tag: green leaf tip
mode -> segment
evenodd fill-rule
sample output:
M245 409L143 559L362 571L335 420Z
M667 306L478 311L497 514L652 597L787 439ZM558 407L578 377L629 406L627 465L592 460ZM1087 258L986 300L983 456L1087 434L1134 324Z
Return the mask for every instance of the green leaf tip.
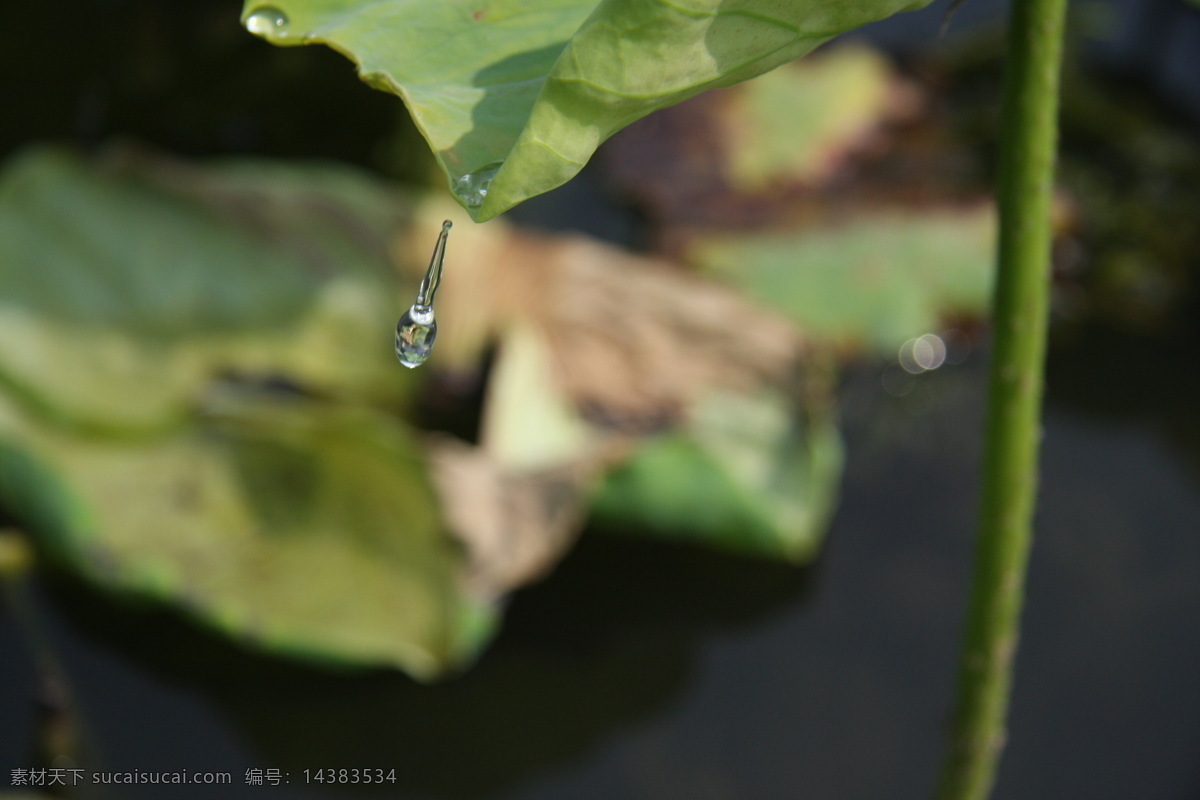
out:
M353 59L365 83L401 97L446 175L450 191L476 222L491 219L525 200L562 185L580 171L603 141L637 119L711 88L738 84L801 56L836 34L899 12L923 7L929 0L861 0L852 4L813 0L444 0L420 4L401 0L251 0L244 5L242 23L251 32L276 45L323 43Z

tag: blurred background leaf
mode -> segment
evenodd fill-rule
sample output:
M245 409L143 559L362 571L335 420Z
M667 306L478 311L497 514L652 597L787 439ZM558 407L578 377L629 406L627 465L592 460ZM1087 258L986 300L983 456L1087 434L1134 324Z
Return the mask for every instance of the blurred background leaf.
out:
M391 664L427 679L470 658L491 630L491 610L465 592L460 548L443 534L419 445L398 421L360 407L396 408L413 384L396 366L377 321L393 316L396 275L387 250L407 215L402 197L345 168L290 166L246 162L199 168L118 149L88 163L67 151L33 150L17 158L0 178L0 326L6 328L0 370L10 390L4 413L4 502L59 560L111 589L170 601L242 640L319 659Z
M82 429L148 429L180 422L213 379L238 375L259 380L285 379L316 393L379 403L399 401L411 386L393 370L393 359L373 320L390 317L397 303L394 272L386 256L389 238L406 216L403 199L343 167L271 165L250 162L200 169L116 149L90 164L63 150L32 149L13 159L0 178L0 366L0 381L44 414Z
M597 524L612 530L630 529L673 539L695 539L720 549L802 563L814 557L834 508L842 467L842 440L828 405L815 402L796 407L780 394L740 395L710 394L692 409L681 429L653 439L637 450L632 458L609 475L591 506Z
M466 663L490 635L503 596L549 570L574 541L598 489L610 522L788 560L812 556L834 495L839 465L831 417L810 428L812 408L786 400L805 346L797 328L706 281L595 241L524 234L498 224L454 239L443 298L447 368L477 371L490 348L496 352L479 421L479 442L414 438L395 415L408 413L424 376L397 370L384 332L398 307L396 276L414 277L443 208L438 202L415 202L347 168L242 160L190 165L124 147L87 159L58 148L26 150L0 175L0 321L12 334L0 350L0 371L5 383L3 501L56 560L112 591L169 602L241 641L318 660L391 664L425 680ZM715 505L732 510L716 525L683 513L685 485L656 475L654 452L681 435ZM605 489L605 474L632 458L632 466Z
M737 234L698 236L692 241L692 260L701 267L746 290L750 297L791 317L813 337L849 352L864 349L884 356L893 355L906 340L943 328L948 319L982 316L988 302L994 256L994 214L990 204L971 209L923 212L865 212L833 226L779 234Z
M849 45L832 48L820 56L788 64L720 95L725 103L714 116L721 128L716 136L723 153L722 160L730 186L741 192L761 191L791 182L814 184L823 182L857 149L864 147L878 127L895 113L900 102L907 97L886 58L868 47Z
M394 420L292 399L233 399L219 404L191 426L160 437L133 442L81 438L42 426L8 408L3 418L3 500L59 561L111 590L169 601L239 640L317 660L397 666L419 678L429 679L469 659L492 630L491 612L465 595L460 580L461 556L456 545L441 534L436 503L415 438Z

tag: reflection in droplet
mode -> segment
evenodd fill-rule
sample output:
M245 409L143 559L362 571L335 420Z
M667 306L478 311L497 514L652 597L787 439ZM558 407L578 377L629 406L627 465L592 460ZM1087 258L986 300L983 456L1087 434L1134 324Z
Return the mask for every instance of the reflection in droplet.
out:
M272 6L262 6L249 15L244 22L245 28L253 34L264 38L277 37L286 35L289 27L289 19L281 10Z
M419 288L416 301L402 316L397 324L395 346L397 357L405 367L414 368L425 362L429 357L436 339L437 327L433 306L434 297L440 284L447 240L452 224L450 220L445 220L442 226L428 268Z
M929 333L906 341L900 348L898 359L901 367L910 374L915 374L939 368L946 360L947 348L942 338L935 334Z
M413 304L402 316L397 324L395 346L397 357L405 367L414 368L424 363L429 357L436 339L437 325L432 306L421 306Z
M502 162L498 162L466 174L457 179L454 185L453 191L464 203L467 207L474 208L481 205L486 197L493 179L500 168Z

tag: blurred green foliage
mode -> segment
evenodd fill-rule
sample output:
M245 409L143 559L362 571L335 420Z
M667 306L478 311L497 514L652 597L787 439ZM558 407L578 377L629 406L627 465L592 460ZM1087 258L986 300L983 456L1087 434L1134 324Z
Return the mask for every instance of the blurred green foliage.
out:
M816 402L797 408L779 394L739 395L717 393L700 401L679 430L649 441L635 456L609 476L591 507L600 525L627 526L665 538L700 540L722 549L802 563L815 556L833 510L842 471L842 446L832 409Z
M595 320L561 317L549 328L537 306L490 307L502 293L484 293L445 319L499 319L455 364L478 371L488 346L498 347L482 410L488 441L462 450L500 487L521 487L521 504L502 490L498 506L482 506L478 486L447 492L434 464L446 451L408 426L415 400L428 399L430 368L414 374L396 367L387 331L416 280L396 278L425 243L410 242L418 220L441 211L349 167L243 158L191 164L116 145L87 158L63 148L28 148L6 163L0 187L0 503L50 557L108 590L166 601L241 642L321 661L392 665L425 679L465 665L494 631L502 591L519 583L487 583L490 559L457 527L465 510L507 513L505 505L556 510L580 503L603 526L795 562L814 556L835 503L842 453L831 398L832 352L892 352L902 339L937 330L945 315L978 313L986 290L991 232L986 204L904 212L873 210L829 229L692 235L688 258L793 319L786 336L804 342L790 373L770 385L708 385L664 417L661 430L617 431L588 415L561 383L556 359L573 359ZM671 296L685 309L694 279L636 267L650 263L590 244L577 253L599 260L570 294L601 273L621 313L639 313L637 369L670 374L659 360L688 350L655 350L664 334L691 345L718 336L722 349L703 348L706 360L744 347L756 307L736 300L734 317L711 319L664 315ZM812 131L803 180L825 180L828 154L877 124L886 93L878 59L862 52L824 61L812 76L794 70L750 88L741 130L757 142L780 130L779 107L817 82L858 100L834 108ZM446 268L503 286L504 248L516 246L532 275L566 246L490 226L455 230ZM545 558L558 558L582 522L568 514L544 521L523 517L484 520L558 542ZM615 440L621 445L591 482L544 480L545 474L593 459ZM755 168L767 184L796 178L793 158L769 158ZM617 345L635 343L605 324Z
M395 665L428 678L473 655L491 627L491 611L461 588L462 553L443 533L420 446L398 417L383 413L402 405L414 383L396 364L376 321L392 317L397 295L385 251L408 206L401 196L345 168L241 162L197 168L117 150L90 164L62 150L32 150L12 161L0 180L0 376L6 391L0 414L0 492L6 508L62 562L112 589L169 600L241 639L326 659Z
M827 228L776 234L729 234L697 237L690 258L703 268L744 289L752 298L789 316L813 338L851 350L861 349L891 357L906 340L939 330L946 318L981 316L987 305L993 269L995 226L991 205L981 204L975 208L921 212L894 211L866 212Z

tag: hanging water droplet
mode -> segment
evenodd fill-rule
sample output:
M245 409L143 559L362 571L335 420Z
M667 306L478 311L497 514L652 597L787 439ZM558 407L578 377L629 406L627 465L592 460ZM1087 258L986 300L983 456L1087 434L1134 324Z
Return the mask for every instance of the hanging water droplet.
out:
M469 207L474 208L481 205L487 195L493 179L503 162L497 162L473 172L465 174L456 180L453 191Z
M261 6L247 17L244 23L244 27L253 34L265 38L285 36L288 32L289 26L289 19L283 11L272 6Z
M405 367L414 368L422 364L428 359L435 341L437 330L437 324L432 306L413 305L402 316L397 324L395 345L397 357Z
M446 220L438 237L429 266L419 288L416 301L402 316L397 324L395 346L397 357L405 367L414 368L425 362L429 357L436 338L437 326L433 308L433 300L440 282L447 238L453 223Z

